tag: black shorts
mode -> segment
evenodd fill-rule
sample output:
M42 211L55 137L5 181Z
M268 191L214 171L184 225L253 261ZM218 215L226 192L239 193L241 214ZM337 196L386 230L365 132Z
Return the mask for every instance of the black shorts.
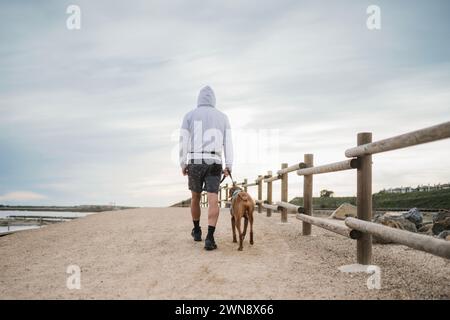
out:
M218 193L219 189L220 181L222 173L222 164L207 164L203 163L201 164L188 164L187 168L188 172L188 181L189 189L194 192L200 193L203 191L214 193Z

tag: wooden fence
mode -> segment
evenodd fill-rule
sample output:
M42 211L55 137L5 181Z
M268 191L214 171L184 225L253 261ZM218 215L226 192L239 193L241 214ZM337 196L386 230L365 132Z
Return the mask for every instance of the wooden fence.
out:
M250 183L247 179L237 184L247 191L248 187L257 186L257 198L255 200L259 214L265 208L267 216L271 216L272 211L277 211L281 213L281 222L287 222L289 213L295 213L297 219L302 221L302 233L306 236L311 234L311 226L314 225L336 233L356 240L356 257L357 263L367 265L372 263L372 236L420 250L442 257L450 259L450 241L434 238L429 236L392 228L372 222L372 154L380 153L443 139L450 138L450 121L441 124L379 141L372 142L372 133L364 132L357 134L357 146L346 150L344 155L349 159L342 161L319 166L314 166L313 154L305 154L303 161L289 166L286 162L281 164L281 168L273 175L271 170L264 175L260 175ZM313 217L313 175L357 169L357 218L345 218L345 226L328 218ZM288 202L288 173L296 172L298 176L303 176L303 195L304 203L303 207L297 206ZM273 182L281 180L281 200L274 203L272 198ZM230 187L228 183L219 190L219 205L228 203L227 194ZM207 196L203 194L201 200L202 205L207 207ZM266 200L263 199L263 183L267 184Z

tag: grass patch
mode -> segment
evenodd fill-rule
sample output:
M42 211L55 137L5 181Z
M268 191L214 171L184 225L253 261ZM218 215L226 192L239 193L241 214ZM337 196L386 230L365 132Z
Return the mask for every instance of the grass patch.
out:
M450 209L450 189L446 189L444 190L440 190L424 192L414 192L399 194L401 193L377 193L373 195L373 207L378 209L389 208L402 208L406 209L414 207L432 209ZM313 205L315 209L324 208L336 208L345 203L356 205L356 197L333 197L329 198L313 197ZM290 202L296 205L303 206L303 197L295 197Z

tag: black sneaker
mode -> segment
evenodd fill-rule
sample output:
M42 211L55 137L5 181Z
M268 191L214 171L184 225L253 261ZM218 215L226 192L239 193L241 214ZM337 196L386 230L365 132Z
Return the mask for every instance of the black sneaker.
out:
M199 241L203 240L201 239L202 231L201 233L201 228L200 228L197 230L194 228L191 233L191 234L194 239L194 241Z
M206 239L205 242L205 247L203 247L207 250L212 250L217 249L217 246L214 240L208 239Z

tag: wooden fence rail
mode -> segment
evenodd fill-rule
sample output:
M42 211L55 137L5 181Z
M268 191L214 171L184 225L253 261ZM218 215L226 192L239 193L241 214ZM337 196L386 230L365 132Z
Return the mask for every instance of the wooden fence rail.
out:
M362 237L362 233L358 230L354 230L346 226L332 220L316 217L310 216L303 214L297 214L296 217L298 219L308 223L328 230L347 237L353 239L358 239Z
M435 255L450 259L450 243L447 241L429 236L389 227L376 223L364 221L350 217L345 219L345 224L352 229L356 230L376 236L386 241L389 241L405 245L415 249L431 253Z
M346 170L353 169L357 168L358 164L358 160L356 159L350 159L352 160L347 160L343 161L320 166L312 167L306 167L302 169L297 170L297 175L302 176L300 175L307 176L305 175L320 174L327 173Z
M278 210L279 211L280 211L284 208L285 209L290 213L304 213L304 207L297 206L288 202L285 202L281 201L276 203Z
M347 237L356 240L356 257L357 263L367 265L372 263L372 235L383 240L401 244L445 258L450 260L450 241L435 238L428 236L392 228L372 222L372 154L384 152L439 140L450 138L450 121L441 124L378 141L372 142L372 133L367 132L357 133L357 146L346 150L344 155L351 159L319 166L314 166L313 154L305 154L303 161L290 166L285 162L274 176L270 170L266 175L260 175L250 184L247 179L237 185L242 186L246 192L248 187L258 186L256 202L258 213L265 209L268 217L273 212L281 212L280 217L282 224L288 221L288 213L295 213L297 218L303 222L302 233L307 236L311 234L311 226L314 225ZM357 218L347 218L344 224L328 219L313 216L313 175L354 169L357 171L357 196L356 200L357 208ZM303 207L297 206L288 202L288 174L295 171L298 176L303 176ZM227 184L219 190L219 206L230 206L228 191L232 187ZM272 195L273 182L280 180L281 201L273 203ZM202 195L201 206L207 206L207 195ZM263 183L267 184L266 200L263 199Z
M354 157L384 152L416 145L440 140L450 138L450 121L434 126L411 132L375 142L363 144L351 149L346 150L345 155L348 157Z
M300 163L290 166L286 168L281 169L277 171L277 173L280 177L283 174L298 170L306 167L305 163L301 162Z

